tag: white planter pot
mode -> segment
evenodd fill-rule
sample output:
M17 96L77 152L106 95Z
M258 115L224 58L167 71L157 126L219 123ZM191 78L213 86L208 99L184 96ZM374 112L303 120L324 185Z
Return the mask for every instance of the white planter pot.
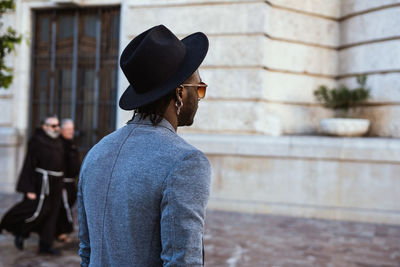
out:
M330 135L343 136L360 136L365 135L368 131L371 122L367 119L343 118L328 118L320 120L320 129L322 133Z

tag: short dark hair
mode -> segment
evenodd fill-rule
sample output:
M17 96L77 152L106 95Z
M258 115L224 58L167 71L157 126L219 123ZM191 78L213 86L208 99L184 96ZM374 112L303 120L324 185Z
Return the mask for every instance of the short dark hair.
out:
M165 113L169 104L172 99L176 99L176 89L173 89L168 93L164 96L148 104L139 107L135 109L134 108L134 113L132 119L127 122L129 122L133 120L139 113L140 116L139 120L142 120L148 117L149 117L151 122L152 122L153 126L156 126L162 121L164 113Z

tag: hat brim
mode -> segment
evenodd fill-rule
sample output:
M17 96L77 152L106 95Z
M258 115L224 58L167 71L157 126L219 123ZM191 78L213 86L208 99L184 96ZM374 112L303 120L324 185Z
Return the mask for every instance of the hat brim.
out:
M134 109L152 102L162 97L172 90L180 85L197 70L203 61L207 53L209 44L206 36L201 31L188 36L181 40L186 47L186 53L183 61L176 72L165 82L158 87L145 93L137 93L131 85L129 85L120 98L119 103L120 108L126 110L132 110Z

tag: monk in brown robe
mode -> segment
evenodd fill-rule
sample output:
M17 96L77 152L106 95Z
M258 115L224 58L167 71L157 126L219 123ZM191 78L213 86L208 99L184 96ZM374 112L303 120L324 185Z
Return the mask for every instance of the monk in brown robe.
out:
M37 129L33 137L29 140L27 153L19 179L16 190L24 194L23 200L10 209L4 216L0 224L0 233L3 228L12 233L15 237L15 244L18 249L23 250L24 239L28 237L32 231L39 234L39 253L55 255L60 254L59 250L52 248L52 244L55 237L57 218L60 210L64 172L64 159L63 144L59 137L60 132L59 121L56 116L46 117L41 128Z
M72 241L70 237L66 234L73 232L73 223L72 208L76 201L77 197L77 177L79 173L81 163L78 148L74 141L74 122L70 119L63 119L61 125L61 135L60 137L62 141L64 149L65 167L64 180L63 178L64 186L62 193L62 203L59 214L56 231L57 239L59 241L68 243Z

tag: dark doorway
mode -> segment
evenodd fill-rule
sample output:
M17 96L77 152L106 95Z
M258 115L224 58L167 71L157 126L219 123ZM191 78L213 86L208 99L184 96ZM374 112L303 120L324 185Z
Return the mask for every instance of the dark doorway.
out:
M84 153L103 137L115 129L116 115L117 77L118 63L119 25L120 11L119 7L99 7L93 8L42 10L36 11L34 20L32 85L30 123L30 131L40 125L40 121L48 114L56 114L60 119L70 118L75 121L79 146Z

